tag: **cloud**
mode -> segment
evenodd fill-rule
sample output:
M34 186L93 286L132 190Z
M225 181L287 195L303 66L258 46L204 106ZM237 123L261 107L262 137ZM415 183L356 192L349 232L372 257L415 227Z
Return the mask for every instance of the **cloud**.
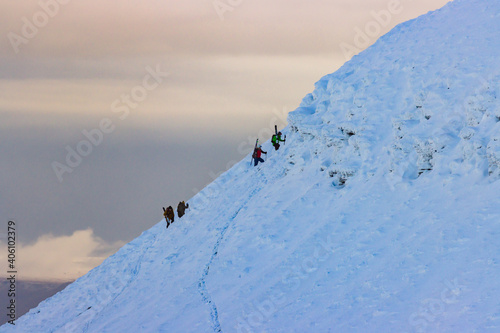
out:
M143 68L127 80L96 79L74 80L64 78L54 79L20 79L0 80L0 113L15 113L17 117L5 118L0 127L11 127L53 125L65 128L76 122L82 128L93 124L84 123L77 115L85 116L95 122L104 117L110 118L122 127L128 124L141 124L140 127L165 129L168 124L169 132L189 127L201 130L208 128L222 130L236 126L271 112L273 108L287 106L294 109L300 102L302 97L313 89L313 82L317 81L322 75L336 70L331 63L342 61L327 55L322 56L217 56L194 60L187 59L168 64L162 64L160 68L173 73L155 90L150 92L145 100L130 112L130 118L123 121L117 119L120 114L111 112L111 105L124 94L130 94L132 88L140 84L147 71ZM64 115L71 115L76 118L70 124ZM89 68L80 68L79 71L89 73Z
M186 0L182 1L147 1L89 0L85 1L72 1L61 7L59 11L29 44L20 46L27 54L45 57L57 56L84 59L112 56L146 57L152 54L172 55L187 54L315 54L325 52L339 52L338 46L339 40L353 40L353 27L362 26L371 19L370 11L386 8L390 0L326 1L322 0L302 1L279 0L271 2L262 0L245 1L228 11L222 21L213 6L213 1ZM22 17L30 18L41 9L34 5L28 6L19 1L9 3L0 21L0 31L4 36L8 31L20 34L23 24ZM400 22L424 13L426 10L439 8L449 0L423 0L416 2L401 0L406 10L391 22L392 26ZM12 51L12 47L2 47L4 55Z
M18 271L21 278L28 280L36 280L40 281L51 280L71 281L87 273L88 271L102 263L103 260L118 250L125 243L120 241L112 243L108 243L95 235L92 229L76 231L71 235L56 237L50 234L41 236L34 244L30 245L19 244L18 249Z

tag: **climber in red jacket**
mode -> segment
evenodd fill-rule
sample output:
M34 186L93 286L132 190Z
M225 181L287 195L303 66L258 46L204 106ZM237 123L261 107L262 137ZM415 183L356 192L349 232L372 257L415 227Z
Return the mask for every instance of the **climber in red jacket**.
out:
M254 151L253 155L252 156L254 159L254 166L257 166L259 162L263 163L265 161L261 158L261 154L263 153L267 155L267 152L263 151L261 145L259 145Z

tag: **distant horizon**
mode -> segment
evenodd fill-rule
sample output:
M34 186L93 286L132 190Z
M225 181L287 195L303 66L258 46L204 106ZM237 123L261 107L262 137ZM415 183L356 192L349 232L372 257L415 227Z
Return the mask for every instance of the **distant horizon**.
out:
M18 303L16 309L18 318L26 313L31 309L36 307L39 303L60 291L74 281L58 282L45 282L26 280L17 280L18 292L18 298L17 296ZM8 290L7 285L8 281L5 280L0 286L0 292L2 295L6 295ZM0 321L0 325L6 324L9 318L6 316L2 316L2 321Z

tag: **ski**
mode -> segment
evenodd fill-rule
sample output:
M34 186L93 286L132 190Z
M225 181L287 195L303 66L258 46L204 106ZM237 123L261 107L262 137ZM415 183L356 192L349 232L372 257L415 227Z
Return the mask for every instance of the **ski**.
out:
M258 143L258 139L257 137L254 149L251 155L251 161L250 165L251 167L254 158L255 150L257 149Z
M271 141L274 148L275 147L276 150L276 146L278 143L278 136L277 125L273 126L275 127L275 133L276 134L272 135Z

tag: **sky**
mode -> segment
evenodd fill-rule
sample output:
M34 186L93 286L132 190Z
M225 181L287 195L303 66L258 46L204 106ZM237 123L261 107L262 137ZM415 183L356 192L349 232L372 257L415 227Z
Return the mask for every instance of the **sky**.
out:
M284 1L205 0L163 1L139 0L78 1L64 0L19 1L0 0L0 212L3 228L0 232L2 266L6 259L5 245L8 220L15 220L20 279L49 281L69 281L81 276L119 248L162 219L162 207L187 200L237 161L248 157L256 138L269 139L276 123L281 128L286 125L286 114L296 108L321 77L338 69L355 54L369 46L396 25L443 6L448 0L338 0Z

